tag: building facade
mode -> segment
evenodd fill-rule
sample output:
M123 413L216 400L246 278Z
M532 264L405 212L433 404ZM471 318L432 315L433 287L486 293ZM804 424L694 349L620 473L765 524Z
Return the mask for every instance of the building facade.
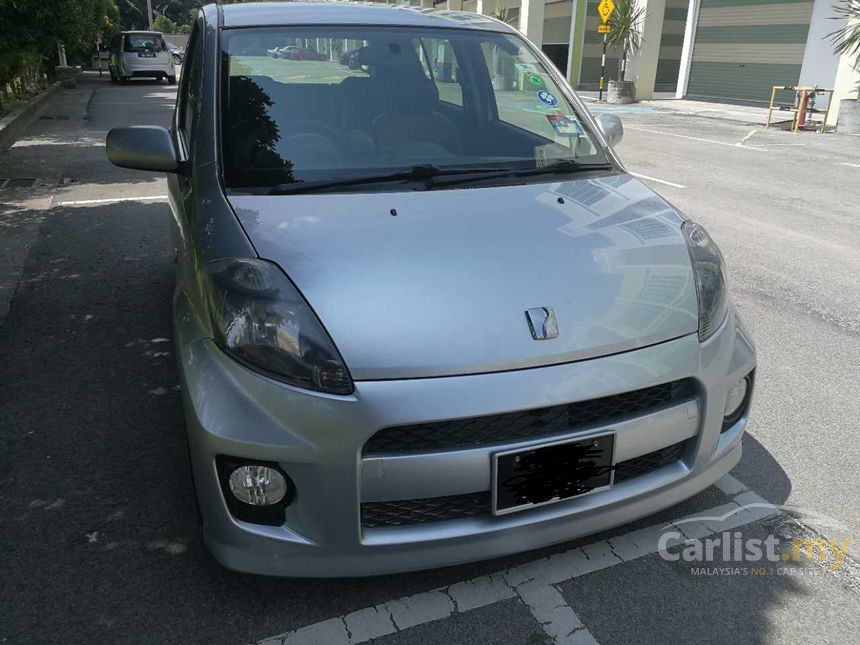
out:
M637 0L646 9L642 48L629 60L627 79L635 81L637 98L646 99L660 92L670 92L680 98L764 104L769 100L772 86L814 86L837 89L830 122L836 123L838 99L853 97L860 77L855 58L834 56L828 35L846 24L834 12L835 0ZM597 0L420 0L422 6L471 11L493 15L501 8L507 9L507 19L538 45L578 89L596 90L601 76L602 36L598 32ZM608 51L606 78L618 77L618 52Z

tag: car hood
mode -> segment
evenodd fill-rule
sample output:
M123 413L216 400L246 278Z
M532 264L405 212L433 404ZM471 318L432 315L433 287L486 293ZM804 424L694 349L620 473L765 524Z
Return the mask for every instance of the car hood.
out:
M647 187L627 174L545 184L428 191L274 196L231 195L229 199L260 257L277 263L297 285L330 334L356 381L472 374L526 368L576 361L627 351L686 335L697 331L697 302L690 260L681 230L682 216ZM534 340L525 313L531 308L552 308L557 319L558 337L546 340Z

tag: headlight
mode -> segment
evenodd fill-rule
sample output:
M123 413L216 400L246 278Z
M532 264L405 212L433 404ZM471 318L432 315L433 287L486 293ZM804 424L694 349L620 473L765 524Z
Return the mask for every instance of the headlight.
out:
M276 265L257 259L229 259L212 262L208 266L210 281L209 305L216 343L238 360L296 386L337 394L350 394L353 390L352 381L341 357L316 316L283 272Z
M722 254L705 229L689 219L681 226L685 236L692 264L697 294L699 319L698 330L699 341L703 342L712 336L721 325L727 313L726 278Z

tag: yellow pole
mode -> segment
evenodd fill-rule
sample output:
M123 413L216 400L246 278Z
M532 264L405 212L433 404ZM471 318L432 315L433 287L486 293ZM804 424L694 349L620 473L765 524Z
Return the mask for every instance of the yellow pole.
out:
M830 109L833 97L834 90L824 90L829 94L828 99L828 105L825 111L820 132L823 135L826 131L826 127Z
M765 127L766 129L769 128L771 121L774 104L776 94L777 90L777 86L773 86L768 115L767 120Z

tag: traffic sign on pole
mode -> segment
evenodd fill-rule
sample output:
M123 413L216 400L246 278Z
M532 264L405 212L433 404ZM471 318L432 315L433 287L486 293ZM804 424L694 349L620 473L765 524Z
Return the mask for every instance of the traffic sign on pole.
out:
M598 98L599 102L603 100L603 92L605 84L605 77L606 55L608 35L611 31L611 27L608 23L616 7L614 0L601 0L597 7L598 12L601 19L601 23L598 27L598 33L603 34L603 51L601 61L601 73Z
M597 7L598 12L601 19L604 24L608 22L613 13L615 9L615 4L614 0L601 0Z

